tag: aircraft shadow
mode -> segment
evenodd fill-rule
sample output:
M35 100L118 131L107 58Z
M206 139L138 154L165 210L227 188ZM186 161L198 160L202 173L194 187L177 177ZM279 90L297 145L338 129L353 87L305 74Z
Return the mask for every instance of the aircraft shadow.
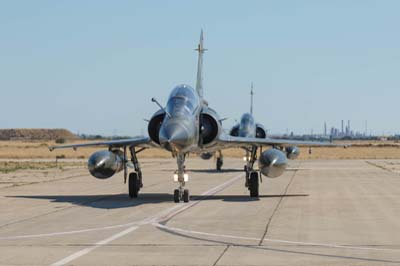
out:
M29 199L48 200L55 203L70 203L76 205L89 207L103 209L113 209L126 208L138 206L145 204L156 204L166 202L173 202L173 195L166 193L141 193L137 199L130 199L127 194L91 195L28 195L6 196L12 198L22 198ZM251 198L247 195L214 195L206 197L199 195L192 195L190 200L197 200L201 199L205 201L214 200L220 200L228 202L242 202L257 201L261 198L275 198L298 197L305 197L309 194L287 194L285 195L260 195L259 198Z
M206 201L209 200L220 200L228 202L242 202L259 201L261 197L262 198L280 198L301 197L305 197L310 196L307 194L287 194L283 195L261 195L260 194L258 198L253 198L248 195L214 195L201 199ZM192 196L191 199L194 200L199 199L203 196Z
M221 171L217 171L216 169L188 169L189 172L200 173L224 173L239 172L243 172L244 174L244 170L242 169L221 169Z

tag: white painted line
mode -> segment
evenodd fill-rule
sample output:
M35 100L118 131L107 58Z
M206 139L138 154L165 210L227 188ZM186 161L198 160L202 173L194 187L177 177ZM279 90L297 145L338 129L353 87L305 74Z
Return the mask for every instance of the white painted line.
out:
M136 230L136 229L140 227L134 226L133 226L123 231L113 235L110 237L96 243L92 246L81 250L67 257L52 264L50 265L53 266L59 266L64 265L76 259L89 253L94 250L111 242L132 232Z
M182 203L155 216L152 219L148 220L148 223L161 222L168 220L187 209L197 204L208 197L217 193L225 189L230 186L241 178L243 178L243 177L242 173L229 180L201 194L201 197L197 200L193 200L189 203Z
M52 266L61 266L66 264L78 258L83 256L100 247L105 245L138 229L140 225L151 224L169 219L194 205L198 203L202 200L226 188L231 185L242 177L242 174L235 177L207 191L203 193L201 198L199 200L193 201L190 203L182 203L153 216L149 217L139 222L133 224L136 224L123 231L115 234L108 238L98 242L87 248L81 250L71 255L50 265ZM109 229L110 227L96 228L99 230L106 228ZM92 229L86 229L85 233L86 232ZM126 225L116 225L122 227ZM111 226L111 227L116 228L115 226ZM54 233L52 236L58 233ZM49 236L49 234L46 235Z
M16 236L4 237L0 237L0 240L15 240L20 239L35 238L50 237L66 235L77 234L96 231L101 231L114 229L126 227L134 225L138 225L141 223L137 222L134 222L130 223L103 227L93 228L70 231L59 232L49 233L40 234L24 235Z
M183 229L174 227L171 227L157 223L153 223L152 225L158 228L164 229L170 231L182 233L191 234L201 235L217 237L228 238L235 239L250 240L259 241L260 239L258 238L244 237L229 235L220 234L216 234L204 232L188 230Z
M85 233L89 232L110 230L114 229L127 227L135 225L140 226L138 225L150 224L156 222L160 222L164 220L169 219L179 213L196 204L208 196L212 195L224 189L232 184L236 181L241 177L241 175L233 178L224 183L217 186L201 194L203 196L201 199L190 202L189 204L185 203L178 204L173 207L141 221L123 224L107 226L68 231L48 233L27 235L11 236L0 237L0 240L12 240L34 238L52 237L66 235Z
M347 249L363 250L374 251L381 251L400 252L400 249L395 249L375 248L355 246L340 245L320 243L306 242L293 241L274 239L264 239L264 241L270 242L290 244L305 246L317 246L330 248ZM237 239L255 241L259 242L260 240L259 238L247 237L236 236L232 235L218 234L204 232L188 230L183 229L179 228L171 227L157 223L153 223L152 225L158 228L180 233L209 236L216 237L224 238Z

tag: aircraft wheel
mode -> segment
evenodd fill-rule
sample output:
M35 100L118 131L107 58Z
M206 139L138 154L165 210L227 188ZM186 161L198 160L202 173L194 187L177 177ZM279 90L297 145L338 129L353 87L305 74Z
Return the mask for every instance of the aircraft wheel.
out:
M217 171L221 171L222 170L223 160L219 158L217 158L216 167Z
M180 199L180 194L179 189L175 189L174 192L174 201L175 203L179 203Z
M186 203L188 203L190 198L189 190L187 189L185 189L183 195L183 201Z
M250 175L249 183L250 197L258 197L259 195L259 177L257 172L251 172Z
M140 184L137 173L135 172L129 174L129 194L130 198L136 198L138 197L138 193L140 188Z

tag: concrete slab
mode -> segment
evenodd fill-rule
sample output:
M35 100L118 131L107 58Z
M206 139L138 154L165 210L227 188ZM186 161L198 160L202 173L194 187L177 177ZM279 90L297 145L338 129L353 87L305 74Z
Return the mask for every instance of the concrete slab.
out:
M158 159L143 161L145 184L140 198L132 200L128 198L121 174L104 181L94 179L83 169L64 170L62 178L0 189L0 265L267 265L400 265L400 177L396 171L384 169L386 165L398 165L399 161L365 161L361 160L343 161L293 161L289 170L281 177L274 179L263 178L260 188L260 199L250 199L244 186L243 161L225 158L225 171L217 173L213 170L214 162L189 157L187 168L191 170L191 179L188 185L193 199L190 204L176 204L172 202L172 192L176 185L172 181L172 173L175 168L174 160ZM205 198L201 196L205 191L210 195Z

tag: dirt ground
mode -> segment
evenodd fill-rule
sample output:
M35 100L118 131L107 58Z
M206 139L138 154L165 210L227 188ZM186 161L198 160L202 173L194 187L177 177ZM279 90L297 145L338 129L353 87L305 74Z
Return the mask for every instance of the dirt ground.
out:
M347 148L333 147L315 147L311 149L311 154L308 147L300 147L301 153L298 160L313 159L400 159L400 144L392 142L374 142L366 141L364 142L356 141L353 146ZM48 145L55 145L55 142L35 142L13 141L0 141L0 159L54 159L58 158L77 159L87 159L93 153L101 148L97 147L91 148L81 148L76 151L70 149L56 150L51 153L48 149ZM160 149L149 149L139 153L139 158L169 158L172 156L169 153ZM228 149L223 151L223 156L240 158L244 156L244 151L241 149ZM82 141L76 141L74 143L84 142Z

